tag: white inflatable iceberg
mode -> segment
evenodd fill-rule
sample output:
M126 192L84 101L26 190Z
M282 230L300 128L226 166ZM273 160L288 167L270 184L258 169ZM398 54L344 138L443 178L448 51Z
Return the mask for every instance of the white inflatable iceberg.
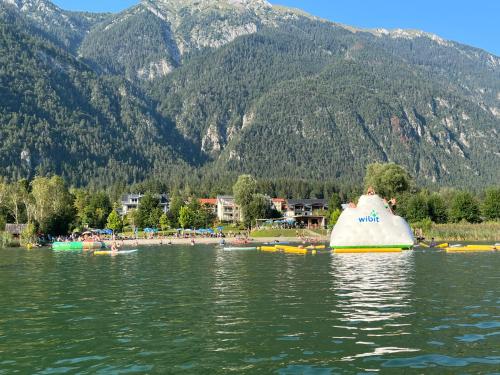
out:
M385 201L377 195L364 195L361 196L357 207L347 207L340 216L337 223L333 229L331 237L331 247L335 249L364 248L393 248L408 249L414 246L414 237L411 229L407 222L402 218L393 214Z

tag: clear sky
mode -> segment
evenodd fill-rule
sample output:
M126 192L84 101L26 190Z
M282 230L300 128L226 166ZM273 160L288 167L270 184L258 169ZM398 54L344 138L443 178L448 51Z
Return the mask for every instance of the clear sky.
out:
M481 48L500 56L500 0L270 0L274 4L279 4L303 9L310 13L323 18L353 26L365 28L394 28L417 29L435 33L446 39L453 40ZM117 12L137 3L139 0L56 0L53 2L65 9L72 10L102 11Z

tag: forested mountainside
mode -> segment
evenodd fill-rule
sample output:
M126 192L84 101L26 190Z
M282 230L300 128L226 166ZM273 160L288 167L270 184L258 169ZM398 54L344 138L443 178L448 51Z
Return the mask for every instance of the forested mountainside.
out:
M168 175L173 165L195 165L195 160L182 137L178 136L174 126L157 114L151 102L136 88L123 79L116 77L98 77L90 68L70 55L42 38L24 33L25 25L14 13L0 12L0 130L0 163L3 175L12 178L26 177L50 172L60 174L72 182L85 183L98 178L107 183L117 180L127 181L142 179L146 174L156 170L158 174Z
M118 14L91 15L64 11L45 0L3 0L0 89L8 100L0 102L2 148L0 163L9 178L37 170L63 173L73 183L85 183L100 176L106 181L138 181L149 175L174 178L194 171L217 179L247 171L263 178L313 178L358 184L368 163L389 160L404 165L423 184L470 186L498 183L500 176L500 57L419 31L360 30L322 20L294 10L273 6L263 0L143 0L140 4ZM41 144L49 131L51 141L62 143L63 157ZM30 163L19 163L21 153L31 156ZM99 147L89 144L89 134L95 135ZM8 141L15 134L24 134L22 139Z

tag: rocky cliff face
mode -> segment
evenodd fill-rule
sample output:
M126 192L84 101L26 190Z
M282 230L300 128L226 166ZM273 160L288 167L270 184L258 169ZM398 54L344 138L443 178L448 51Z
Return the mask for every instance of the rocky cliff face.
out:
M119 14L97 15L67 12L44 0L0 0L1 7L22 16L34 27L28 32L43 34L103 77L111 76L128 79L156 109L155 126L169 128L176 134L177 151L182 155L203 154L197 162L221 171L251 172L266 177L284 176L359 180L366 164L375 161L394 161L404 165L423 182L454 184L486 184L498 181L500 172L498 134L500 126L500 58L481 50L443 39L436 35L414 30L364 30L319 19L296 10L274 6L263 0L145 0ZM58 61L51 66L72 70ZM45 52L45 59L54 59Z

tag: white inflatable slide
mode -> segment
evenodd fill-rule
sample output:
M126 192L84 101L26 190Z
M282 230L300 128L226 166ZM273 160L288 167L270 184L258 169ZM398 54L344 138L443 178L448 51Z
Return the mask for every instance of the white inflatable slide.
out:
M411 229L407 222L402 218L393 214L387 204L377 195L364 195L360 197L357 207L347 207L340 216L337 223L333 229L331 237L331 247L335 249L364 248L393 248L408 249L413 247L415 240Z

